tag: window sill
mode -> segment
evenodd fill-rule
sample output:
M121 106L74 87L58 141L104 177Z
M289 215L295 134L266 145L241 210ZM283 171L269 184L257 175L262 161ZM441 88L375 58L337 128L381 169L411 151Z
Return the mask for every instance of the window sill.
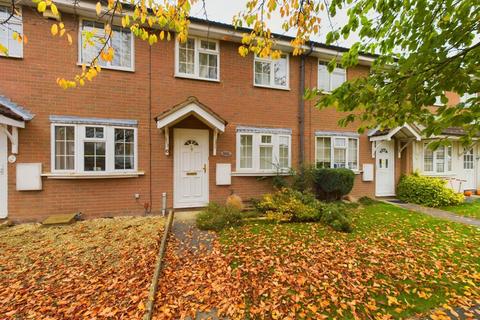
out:
M422 172L422 175L432 177L453 177L457 176L457 174L453 172L442 173L426 172Z
M285 91L289 91L291 90L290 87L286 87L272 86L264 85L254 84L254 87L269 89L281 90Z
M133 68L117 67L113 66L100 66L102 70L107 70L120 71L134 73L135 71L135 69ZM82 63L78 62L77 61L77 66L82 67ZM88 69L88 64L87 67Z
M286 176L293 175L289 172L247 172L235 171L237 172L233 172L232 171L231 176L249 177L247 176L255 177L274 176Z
M9 59L7 58L18 60L22 60L23 58L23 56L13 56L0 54L0 58L5 58Z
M202 78L194 75L182 74L176 73L173 75L177 78L188 79L193 80L206 81L211 82L215 82L219 83L220 81L220 79L216 79Z
M146 174L142 171L135 171L133 172L125 172L93 173L46 173L42 174L42 177L46 177L49 179L107 179L130 178L135 178Z

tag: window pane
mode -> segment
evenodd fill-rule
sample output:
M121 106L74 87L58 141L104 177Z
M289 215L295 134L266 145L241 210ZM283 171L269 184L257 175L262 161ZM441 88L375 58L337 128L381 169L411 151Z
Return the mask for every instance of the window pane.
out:
M346 166L346 149L342 149L334 148L334 162L333 167L336 168L345 168Z
M446 148L447 156L446 154L447 171L452 171L452 148L451 146L447 146Z
M260 146L260 169L273 169L273 157L272 159L273 153L273 147L271 146Z
M433 152L428 145L425 145L424 148L424 171L428 172L432 172L433 170Z
M337 68L332 72L331 77L331 89L332 91L341 86L346 80L346 74L345 69Z
M282 168L288 168L289 166L289 138L284 136L280 136L282 137L279 137L279 167Z
M272 136L268 135L262 135L261 138L261 142L264 143L271 143L272 141Z
M255 61L255 84L264 85L270 85L270 64L269 62Z
M445 172L445 148L442 146L435 151L435 157L436 161L435 162L436 168L436 172L441 173Z
M200 63L199 76L203 78L216 79L217 79L217 62L218 56L214 54L199 53L199 57Z
M249 135L241 135L240 140L240 168L252 168L252 157L253 143L252 145L253 136Z
M348 168L354 170L358 169L358 160L357 156L358 152L358 140L356 139L349 139L348 142Z
M464 169L474 169L474 158L473 149L468 150L464 149L464 157L463 155L464 163ZM449 172L451 170L450 168Z
M118 27L113 27L112 31L113 29L111 40L111 44L114 50L114 57L111 65L120 67L129 68L131 67L131 33L129 30Z
M88 138L97 138L102 139L104 136L104 128L102 127L86 127L85 130L85 137Z
M54 144L55 148L55 170L74 170L74 161L73 161L75 153L74 130L75 130L73 126L55 126L55 140Z
M84 142L84 171L105 171L106 167L105 166L105 142Z
M0 22L4 21L9 18L8 22L4 23L0 23L0 44L6 48L8 56L21 57L23 56L23 41L18 41L13 38L14 33L23 34L22 17L15 15L9 19L11 11L10 7L2 6L0 4ZM5 54L1 53L0 56Z
M186 39L188 40L184 43L179 43L179 72L189 74L194 74L195 70L194 66L195 54L195 40L193 39Z
M201 40L201 45L200 45L202 49L211 50L215 51L216 49L216 42L210 41Z
M133 169L134 159L134 129L115 129L115 146L114 150L115 154L115 170L122 170Z
M328 137L318 137L317 140L317 145L316 166L319 168L330 168L331 166L331 139Z
M91 63L94 58L98 56L106 40L105 38L104 27L103 23L88 20L84 20L82 26L81 60L81 62L87 64ZM106 66L107 62L99 58L98 61L99 65ZM93 37L87 40L87 33L92 33Z
M322 90L323 91L330 91L330 74L327 69L326 65L320 63L318 67L318 89Z
M278 86L287 86L287 76L288 78L287 69L287 60L286 56L285 58L282 57L281 59L275 60L273 64L274 68L274 84Z

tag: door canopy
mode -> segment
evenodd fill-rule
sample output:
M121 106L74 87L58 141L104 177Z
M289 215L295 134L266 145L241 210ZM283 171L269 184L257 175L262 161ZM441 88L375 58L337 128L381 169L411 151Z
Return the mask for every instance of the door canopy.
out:
M194 116L206 125L212 129L214 134L213 139L213 155L216 155L216 145L218 134L224 132L227 124L227 121L222 118L207 106L203 104L195 97L190 97L183 102L162 113L154 118L157 124L157 128L164 130L165 136L165 154L169 156L169 128L180 122L190 116Z
M25 122L32 120L34 116L27 110L13 102L5 96L0 95L0 130L4 131L11 143L12 153L14 154L18 154L18 128L25 128Z

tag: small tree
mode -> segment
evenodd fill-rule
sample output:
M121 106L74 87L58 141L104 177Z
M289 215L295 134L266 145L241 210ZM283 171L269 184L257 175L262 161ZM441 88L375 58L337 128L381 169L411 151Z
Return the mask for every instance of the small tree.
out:
M353 171L343 168L334 169L330 168L323 168L319 170L318 168L315 176L315 180L317 195L320 199L328 201L332 201L339 200L345 195L351 192L354 182L355 175Z

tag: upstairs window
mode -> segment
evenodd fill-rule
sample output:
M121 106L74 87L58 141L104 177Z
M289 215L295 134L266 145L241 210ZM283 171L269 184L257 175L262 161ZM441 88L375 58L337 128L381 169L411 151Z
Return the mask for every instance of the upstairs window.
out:
M281 55L280 59L262 58L255 56L254 61L254 85L259 86L277 88L284 89L288 89L289 85L289 72L288 55Z
M178 76L209 80L219 80L219 45L218 41L195 38L189 38L183 43L177 41L176 50L176 55L177 59L176 68L176 75Z
M19 58L23 57L23 41L15 39L14 35L16 34L21 36L23 33L23 28L22 17L16 14L11 17L11 8L9 7L0 5L0 22L6 21L9 18L8 22L0 24L0 46L6 49L7 53L6 56L11 57L15 57ZM2 52L5 50L0 50L0 55L6 55Z
M448 173L452 171L452 146L441 146L435 150L432 150L428 145L428 143L424 143L424 154L423 171L426 173Z
M327 69L327 65L324 61L319 61L318 68L318 89L325 92L329 92L333 91L342 85L346 80L346 69L340 68L335 68L331 74Z
M262 173L287 172L291 165L291 135L274 133L244 132L237 132L237 171L241 172L256 173Z
M105 68L133 71L134 65L133 42L133 38L130 30L116 26L112 26L112 34L105 49L111 46L114 50L114 56L112 61L105 61L99 57L98 60L99 65ZM88 64L91 63L94 58L98 56L108 37L105 33L104 27L104 23L95 21L86 20L82 20L81 25L80 50L80 63ZM93 33L93 37L87 42L87 33Z
M474 99L478 97L478 94L472 94L466 93L460 97L460 102L465 104L466 107L470 107L472 103L471 99Z
M348 168L352 170L358 170L359 157L358 138L335 136L318 136L316 139L316 168Z

